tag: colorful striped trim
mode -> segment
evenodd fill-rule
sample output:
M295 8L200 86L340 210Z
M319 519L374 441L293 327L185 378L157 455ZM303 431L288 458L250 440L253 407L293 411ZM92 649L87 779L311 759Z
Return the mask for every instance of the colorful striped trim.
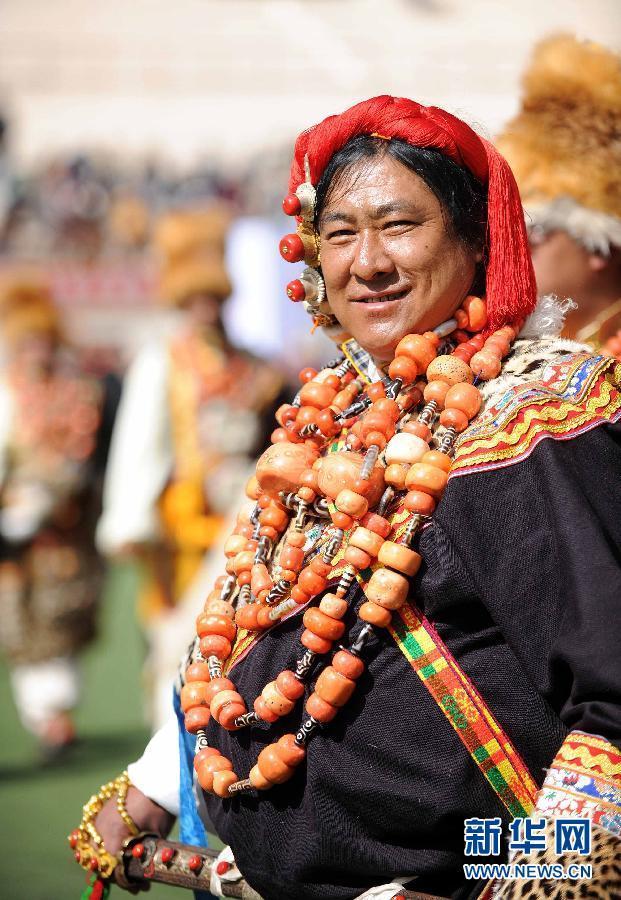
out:
M543 785L537 796L536 810L546 816L573 816L590 819L617 836L621 836L621 751L603 738L573 730L565 739L548 771Z
M457 440L450 478L512 465L526 458L542 439L568 440L606 422L614 422L621 418L621 366L615 359L585 354L570 354L546 367L540 381L530 382L510 389L484 411Z
M409 602L393 618L393 623L389 629L398 646L457 734L472 758L507 810L514 817L528 817L535 805L537 786L522 759L474 686L462 670L434 628Z

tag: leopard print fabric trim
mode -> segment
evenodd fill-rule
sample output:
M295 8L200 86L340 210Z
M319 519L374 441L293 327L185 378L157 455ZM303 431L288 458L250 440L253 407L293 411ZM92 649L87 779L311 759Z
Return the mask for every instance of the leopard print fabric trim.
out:
M618 838L600 826L593 823L591 829L591 852L587 858L570 852L558 855L554 851L554 820L550 819L546 824L547 849L526 854L518 853L511 860L515 864L561 865L565 871L572 865L590 863L592 867L592 878L571 880L508 880L496 885L492 892L493 900L528 900L528 898L548 898L548 900L581 900L586 897L595 900L613 900L621 897L621 843Z
M621 751L604 738L575 730L566 737L548 771L543 786L538 793L534 817L538 814L546 818L546 850L527 854L518 852L511 857L511 863L561 865L565 871L571 865L584 863L592 865L592 878L572 880L506 881L495 885L492 890L493 900L513 900L517 898L593 898L612 900L621 896ZM556 823L560 817L591 819L591 853L585 856L573 852L556 855L554 836Z

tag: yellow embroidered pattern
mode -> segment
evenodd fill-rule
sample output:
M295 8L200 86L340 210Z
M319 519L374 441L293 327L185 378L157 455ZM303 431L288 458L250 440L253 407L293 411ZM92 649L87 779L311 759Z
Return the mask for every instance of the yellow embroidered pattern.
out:
M600 772L610 778L616 779L621 778L621 753L605 740L601 742L604 752L594 753L586 746L581 743L574 742L575 733L570 736L571 740L566 740L559 750L554 761L554 765L591 775L595 772Z
M509 390L462 435L457 443L451 476L482 468L488 469L518 461L526 456L542 438L567 439L603 422L616 420L621 414L621 366L613 359L582 354L572 354L547 367L540 382L529 382Z

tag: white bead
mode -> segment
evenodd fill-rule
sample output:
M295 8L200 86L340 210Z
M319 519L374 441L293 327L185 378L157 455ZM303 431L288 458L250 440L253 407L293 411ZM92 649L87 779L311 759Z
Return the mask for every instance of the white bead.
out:
M452 318L448 320L435 327L433 330L436 335L441 338L447 336L457 329L457 319Z
M419 461L422 457L429 449L428 443L418 436L403 432L394 435L389 441L385 450L385 460L387 465L396 463L405 464L412 464Z

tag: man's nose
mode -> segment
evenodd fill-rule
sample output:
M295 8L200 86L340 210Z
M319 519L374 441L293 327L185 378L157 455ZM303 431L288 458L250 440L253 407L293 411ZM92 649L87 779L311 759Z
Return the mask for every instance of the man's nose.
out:
M361 232L355 248L355 252L350 269L350 274L366 281L371 281L374 277L391 273L395 267L393 262L385 247L380 234L370 229Z

